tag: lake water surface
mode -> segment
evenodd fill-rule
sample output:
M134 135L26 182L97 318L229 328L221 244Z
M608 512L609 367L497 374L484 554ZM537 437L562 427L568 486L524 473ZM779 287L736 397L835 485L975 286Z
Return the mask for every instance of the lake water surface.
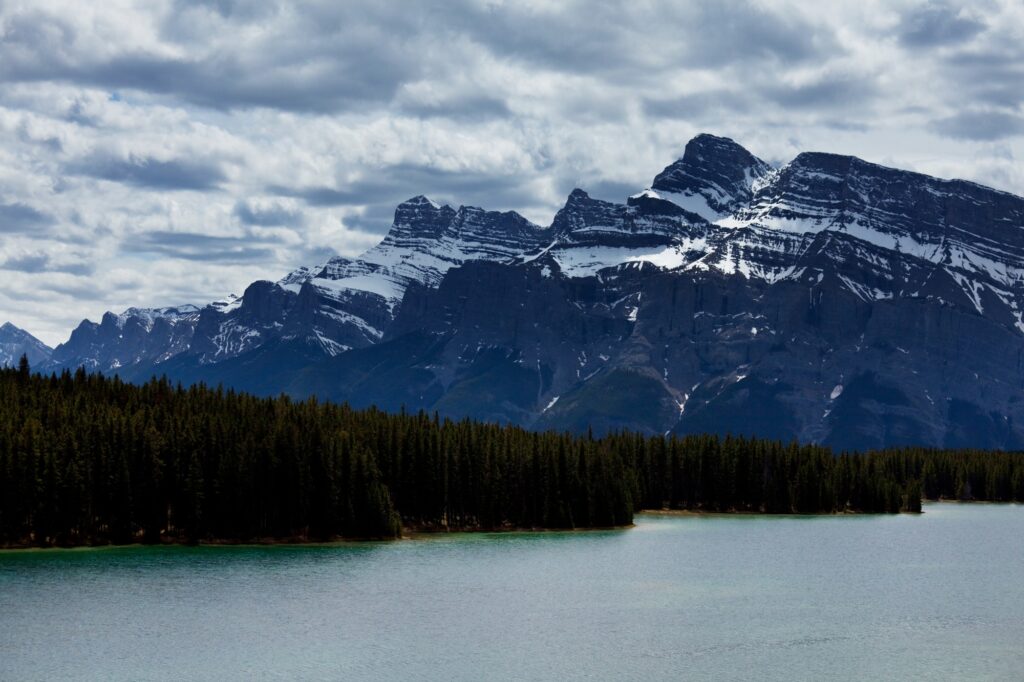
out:
M1024 679L1024 506L932 504L923 516L788 517L728 516L638 516L636 528L618 531L435 536L399 542L305 547L152 547L0 552L0 680L297 679L475 680L486 679L851 679Z

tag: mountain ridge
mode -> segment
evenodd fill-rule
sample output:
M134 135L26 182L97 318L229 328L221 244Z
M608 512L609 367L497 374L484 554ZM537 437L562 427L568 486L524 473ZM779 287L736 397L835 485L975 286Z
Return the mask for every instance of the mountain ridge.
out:
M249 287L243 296L199 308L139 309L81 326L54 351L54 367L78 363L140 379L165 370L187 381L216 381L244 388L359 402L369 395L386 408L423 408L544 428L737 431L846 446L972 443L1006 448L1024 442L1024 410L1014 396L1024 384L1024 198L965 181L943 180L835 154L808 151L776 169L728 138L704 134L688 142L682 156L656 175L650 187L616 204L574 189L546 228L513 213L440 205L421 195L401 203L386 237L357 259L337 257ZM642 396L643 415L608 397L621 391ZM966 340L992 351L986 359L957 356ZM983 396L971 382L996 387ZM946 377L936 374L936 362L945 362Z

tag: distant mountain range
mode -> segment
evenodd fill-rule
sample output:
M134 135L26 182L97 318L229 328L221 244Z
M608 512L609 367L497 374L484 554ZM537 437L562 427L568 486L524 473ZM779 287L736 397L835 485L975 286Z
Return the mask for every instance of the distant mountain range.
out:
M9 366L17 366L22 356L26 356L32 366L48 365L52 354L52 349L29 333L8 322L0 326L0 367Z
M906 444L1024 448L1024 199L962 180L943 180L832 154L803 153L781 168L772 167L729 139L702 134L688 143L684 154L623 204L603 202L575 189L547 228L513 213L439 205L420 195L401 204L385 240L356 259L339 258L296 270L277 282L255 281L241 296L199 306L130 310L83 323L47 359L45 346L32 347L45 368L84 366L137 381L159 373L186 382L222 383L245 391L305 396L522 424L531 428L741 433L860 449ZM18 330L4 326L3 358Z

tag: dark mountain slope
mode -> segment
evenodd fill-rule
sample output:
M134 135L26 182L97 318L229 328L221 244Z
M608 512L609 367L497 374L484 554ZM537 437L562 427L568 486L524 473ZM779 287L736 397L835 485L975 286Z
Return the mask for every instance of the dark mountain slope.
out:
M424 409L539 428L739 433L860 448L907 444L1012 448L1024 446L1024 418L1019 397L1024 379L1024 199L967 182L934 178L833 154L806 153L775 169L729 139L701 134L644 190L618 205L574 189L548 229L535 226L516 214L442 206L418 196L397 207L393 229L381 244L360 257L297 270L280 281L253 283L242 297L206 306L108 315L99 326L87 322L54 354L56 366L84 364L138 378L164 372L183 381L221 383L262 393L288 392L393 409Z

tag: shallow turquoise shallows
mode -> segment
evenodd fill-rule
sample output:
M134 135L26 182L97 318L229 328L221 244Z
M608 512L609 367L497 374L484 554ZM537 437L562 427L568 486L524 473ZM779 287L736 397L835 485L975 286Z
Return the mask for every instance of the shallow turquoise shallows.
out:
M0 552L0 680L296 679L389 680L572 679L807 679L1024 679L1024 506L932 504L923 516L800 517L712 516L638 516L636 528L618 531L441 536L399 542L307 547L174 547Z

